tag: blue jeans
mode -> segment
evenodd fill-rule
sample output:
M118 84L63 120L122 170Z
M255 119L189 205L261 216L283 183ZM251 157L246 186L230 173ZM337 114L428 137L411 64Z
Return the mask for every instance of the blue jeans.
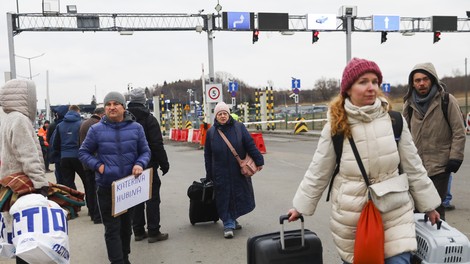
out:
M409 252L405 252L398 255L390 257L385 259L385 264L410 264L411 258L411 253ZM345 262L342 263L345 264L349 264L351 263Z
M229 219L231 220L227 220L223 222L224 228L225 229L235 229L236 225L236 224L235 220Z
M451 189L452 177L452 173L451 173L449 178L447 190L447 194L443 202L442 203L444 207L446 207L450 206L450 203L452 199Z

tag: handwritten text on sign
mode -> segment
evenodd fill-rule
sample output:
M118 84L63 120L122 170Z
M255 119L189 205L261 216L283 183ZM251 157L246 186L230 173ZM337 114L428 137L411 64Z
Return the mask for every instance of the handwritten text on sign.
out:
M152 172L152 168L144 170L140 176L136 178L132 175L126 177L116 181L112 183L113 199L113 217L125 212L128 209L136 205L146 201L151 198L152 179L153 174Z

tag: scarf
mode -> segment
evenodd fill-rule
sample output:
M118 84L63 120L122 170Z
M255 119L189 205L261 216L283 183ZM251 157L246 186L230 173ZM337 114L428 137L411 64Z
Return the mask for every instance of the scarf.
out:
M431 88L428 94L424 96L420 96L416 91L417 90L413 89L412 94L412 100L414 103L419 112L424 116L426 113L432 100L436 94L438 90L436 85L434 84Z
M387 101L380 99L382 98L377 98L374 104L370 105L362 106L360 107L355 105L351 102L349 98L348 97L345 101L345 109L348 115L350 118L349 118L350 122L352 117L353 118L359 121L366 122L370 122L384 114L386 112L383 107L383 103Z

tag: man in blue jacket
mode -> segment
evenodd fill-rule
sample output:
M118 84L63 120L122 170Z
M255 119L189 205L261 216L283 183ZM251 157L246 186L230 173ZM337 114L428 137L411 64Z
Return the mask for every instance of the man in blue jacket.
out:
M62 122L57 125L56 130L57 130L53 145L54 150L60 153L60 167L63 184L73 189L77 189L75 182L75 174L77 173L81 179L85 190L87 189L87 183L83 166L78 158L79 142L79 132L81 123L80 108L76 105L71 105L68 112L66 113Z
M112 182L132 174L137 177L141 174L149 162L151 153L142 126L133 120L131 114L125 110L126 101L123 95L117 92L110 92L104 97L105 115L101 121L90 128L82 145L79 150L80 161L95 171L95 175L97 190L97 199L102 221L105 227L105 240L110 263L129 264L130 243L132 231L130 210L116 217L112 216Z

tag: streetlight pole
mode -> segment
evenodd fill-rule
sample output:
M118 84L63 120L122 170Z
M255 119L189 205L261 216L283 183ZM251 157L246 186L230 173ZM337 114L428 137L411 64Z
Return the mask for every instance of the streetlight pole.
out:
M44 53L41 54L36 56L30 57L26 57L15 54L15 56L20 58L27 59L29 64L29 79L32 80L32 73L31 64L31 60L36 58L41 57L46 54Z
M467 116L468 112L468 88L467 71L467 58L465 58L465 79L464 83L465 87L465 99L466 113L465 113Z

